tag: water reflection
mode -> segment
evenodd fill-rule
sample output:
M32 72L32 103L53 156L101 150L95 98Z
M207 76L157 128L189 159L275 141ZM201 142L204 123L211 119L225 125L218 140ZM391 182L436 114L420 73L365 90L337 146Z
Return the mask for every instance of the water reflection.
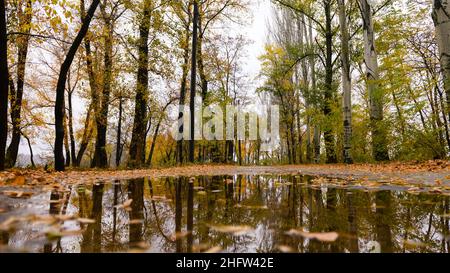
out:
M311 183L311 177L303 176L225 176L189 178L185 177L152 180L147 178L86 186L75 186L67 193L50 192L50 204L42 214L61 215L77 215L86 221L65 221L62 228L82 230L79 234L59 237L56 241L42 235L46 227L24 226L30 230L24 234L37 233L44 237L41 249L31 249L31 251L53 252L114 252L137 251L162 252L196 252L218 247L226 252L268 252L291 251L304 253L313 252L449 252L449 197L444 195L416 194L391 190L368 190L328 187L324 184ZM340 235L335 242L323 242L314 239L285 234L290 229L302 229L309 232L336 232ZM16 247L26 246L29 236L22 236L23 232L9 232L1 231L0 243ZM235 226L249 226L254 229L250 232L238 235L214 229L216 225Z

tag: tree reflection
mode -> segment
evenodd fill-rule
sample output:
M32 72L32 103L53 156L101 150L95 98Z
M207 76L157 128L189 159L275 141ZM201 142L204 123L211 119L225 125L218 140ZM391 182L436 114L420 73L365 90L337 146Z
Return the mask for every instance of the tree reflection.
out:
M414 195L407 192L395 191L369 191L332 186L327 182L317 183L309 176L248 175L200 177L190 179L185 177L154 179L135 179L128 181L117 181L112 183L77 186L75 198L56 191L51 192L48 214L65 214L69 209L80 217L95 220L90 224L78 223L83 233L79 236L65 237L61 240L45 243L43 252L63 252L61 241L64 242L65 251L78 250L82 252L125 251L133 247L142 247L141 242L148 242L154 252L194 252L217 246L228 252L276 252L282 249L298 252L366 252L376 250L378 246L381 252L449 252L449 197L441 195L423 194ZM323 242L313 239L285 234L292 228L306 232L336 232L340 235L335 242ZM237 226L251 226L255 231L237 235L211 229L214 225ZM0 233L1 244L19 244L27 239L23 235L13 231ZM129 199L133 200L129 207L119 206ZM122 194L122 187L128 190Z
M143 229L144 209L144 179L135 179L129 181L128 186L128 198L133 200L131 204L131 209L129 213L130 224L129 229L129 241L130 245L137 243L142 241Z
M94 222L87 225L85 232L83 233L81 245L80 246L81 252L102 252L102 244L101 246L102 238L102 225L103 205L103 201L104 183L94 184L92 187L92 208L89 219L90 218L94 220ZM83 190L79 199L82 200L87 201ZM83 204L79 206L81 211L81 208L85 209L87 204Z
M376 210L375 214L376 224L375 228L376 236L377 241L380 243L381 248L381 252L386 253L392 253L394 249L393 248L392 235L391 226L393 223L394 218L392 217L391 200L391 191L380 191L375 193L376 199Z
M60 210L60 201L59 203L60 196L60 192L59 192L55 190L51 192L50 197L49 214L51 215L55 215L59 214ZM46 253L52 253L53 251L53 242L50 241L46 243L45 242L43 252Z

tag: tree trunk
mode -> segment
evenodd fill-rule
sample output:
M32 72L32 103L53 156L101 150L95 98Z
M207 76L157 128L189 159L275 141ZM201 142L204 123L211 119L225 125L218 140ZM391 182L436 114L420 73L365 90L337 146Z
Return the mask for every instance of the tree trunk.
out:
M123 100L121 96L119 98L119 113L117 130L116 147L116 167L118 167L120 166L121 156L122 155L121 148L121 132L122 122Z
M340 29L341 35L341 51L342 73L343 104L344 128L344 150L343 152L344 162L349 164L353 163L351 152L352 124L352 115L351 92L351 78L350 71L349 48L349 37L347 23L347 15L346 11L345 0L338 0Z
M33 150L32 147L31 142L29 138L29 137L24 134L22 134L27 141L28 147L29 147L30 155L30 161L32 165L33 168L37 167L36 166L34 160Z
M94 111L95 120L98 118L99 110L98 86L96 80L96 76L93 67L90 38L88 34L84 40L84 44L86 59L86 63L88 75L89 84L91 93L91 103L88 110L85 121L84 131L83 135L74 165L75 167L79 167L81 163L84 154L88 146L92 136L94 129L90 121L92 111ZM80 0L80 9L81 19L83 20L85 16L85 0Z
M109 103L111 90L112 78L112 69L113 39L113 22L111 16L107 14L104 10L105 7L102 7L102 15L105 27L104 48L104 67L103 86L101 104L98 116L96 119L97 133L94 156L92 167L104 168L108 168L108 161L106 149L106 138L108 122Z
M147 112L148 92L148 69L149 57L148 38L150 29L151 1L146 1L144 1L144 7L142 20L139 29L140 36L139 38L138 47L139 55L137 75L137 84L135 102L135 111L133 129L129 155L129 166L140 167L145 163L145 141Z
M58 171L64 171L63 138L64 140L64 127L63 123L64 113L64 104L65 86L67 78L67 75L76 53L83 39L86 34L90 24L92 18L98 5L99 5L100 0L93 0L93 1L88 11L86 16L83 21L81 28L78 33L69 50L63 63L62 63L58 80L56 92L55 109L55 131L56 135L55 138L54 153L55 161L55 169Z
M85 120L84 126L84 130L83 134L78 153L77 152L76 160L74 163L74 167L79 167L81 163L83 155L86 150L88 146L93 133L93 126L91 123L91 116L93 105L92 101L88 109Z
M309 58L310 71L311 75L311 88L309 97L312 101L312 104L315 105L317 104L317 90L316 79L315 60L315 56L312 54ZM314 153L313 157L314 159L314 163L320 163L320 130L317 124L315 124L313 130L313 149ZM313 26L312 28L313 23L311 19L309 19L308 36L309 41L308 42L309 48L312 49L314 41L313 38Z
M367 0L360 0L361 15L363 20L364 42L364 46L365 50L364 57L367 73L366 71L368 93L369 97L372 141L372 147L374 159L377 161L382 161L389 160L387 145L387 139L386 130L383 125L383 91L378 85L379 77L377 54L375 46L375 41L372 14L372 8Z
M8 76L7 49L6 17L5 10L5 0L0 3L0 171L4 170L5 164L5 151L7 139L7 130L8 98L9 79Z
M72 165L75 165L76 159L76 153L75 140L73 126L73 115L72 96L73 92L71 90L68 94L68 105L69 103L68 112L68 122L69 130L70 146L70 150L72 161Z
M154 135L153 136L152 142L148 159L146 164L150 167L151 167L152 160L155 146L156 144L157 137L159 132L160 125L162 121L162 119L160 119L157 124Z
M333 36L331 8L331 0L324 0L325 15L326 21L326 34L325 32L326 43L325 74L325 94L324 96L325 100L324 105L323 112L326 117L330 117L332 113L332 105L334 100L333 89L333 59L332 61L333 53L332 51L333 47ZM324 136L326 152L327 159L327 163L336 163L337 161L335 147L335 138L330 124L328 124L324 130Z
M199 73L201 84L201 89L203 102L205 103L207 98L206 98L208 91L208 83L204 69L203 50L203 41L204 29L203 31L202 27L203 11L202 6L200 3L199 7L198 28L199 32L197 46L198 51L197 54L197 60Z
M68 133L67 116L68 115L64 114L64 122L63 120L64 128L64 146L66 154L65 161L65 167L70 166L71 158L69 143Z
M19 31L24 34L19 36L17 40L17 48L18 52L17 61L17 84L16 93L11 93L11 120L13 127L11 141L6 154L6 167L14 167L16 162L19 148L21 133L21 111L24 86L26 63L27 56L30 37L28 34L30 33L32 17L32 1L28 0L23 10L22 11L22 6L18 7ZM14 84L12 81L10 84Z
M198 4L197 0L194 0L194 9L193 26L192 43L191 74L190 97L190 128L189 151L189 160L191 163L194 162L195 142L194 138L195 136L194 131L195 133L195 104L196 82L196 66L197 44L198 16L199 18Z
M440 56L440 60L441 68L444 80L444 87L446 95L447 112L449 124L450 122L450 22L449 18L450 10L450 4L448 1L438 0L434 0L432 16L436 31L436 37L438 44Z
M180 106L178 120L180 121L179 126L179 132L182 136L184 130L182 118L184 114L181 112L181 108L185 103L186 94L187 80L189 68L189 51L190 29L190 24L192 20L192 16L190 11L191 9L191 3L189 0L189 4L187 9L188 15L188 19L185 23L185 40L183 46L184 55L183 56L182 74L181 83L180 93L179 108ZM183 162L183 139L177 140L177 163L180 164Z

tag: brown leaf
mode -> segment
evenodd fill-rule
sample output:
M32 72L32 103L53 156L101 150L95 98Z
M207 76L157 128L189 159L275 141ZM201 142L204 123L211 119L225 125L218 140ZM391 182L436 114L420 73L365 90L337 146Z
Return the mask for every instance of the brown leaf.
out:
M213 247L203 252L204 253L217 253L221 251L223 249L219 246L214 246L216 247Z
M121 208L126 209L130 207L133 200L134 199L129 199L127 200L122 204L116 206L117 208Z
M33 194L32 192L14 191L3 191L3 194L9 196L7 197L16 198L30 198Z
M279 245L278 244L277 249L284 253L290 253L295 252L295 249L289 246L285 245Z
M250 232L253 231L253 228L249 226L245 225L238 225L234 226L230 225L210 225L210 228L215 231L222 233L229 233L235 235L242 235Z
M171 235L171 239L172 241L176 241L177 240L185 237L190 234L192 233L189 231L179 231L181 232L177 232Z
M11 184L15 185L16 186L24 185L25 183L25 177L23 176L16 176L12 182Z
M324 242L332 242L336 241L339 236L338 233L334 232L317 233L313 233L307 232L300 230L292 229L285 233L291 236L299 236L310 239L315 239Z
M132 219L134 220L130 220L129 223L130 225L141 224L145 221L142 219Z
M16 217L13 216L4 221L5 222L0 223L0 230L4 230L6 231L10 229L16 222L20 221L20 219Z
M76 220L82 224L90 224L95 223L95 220L86 218L79 218Z

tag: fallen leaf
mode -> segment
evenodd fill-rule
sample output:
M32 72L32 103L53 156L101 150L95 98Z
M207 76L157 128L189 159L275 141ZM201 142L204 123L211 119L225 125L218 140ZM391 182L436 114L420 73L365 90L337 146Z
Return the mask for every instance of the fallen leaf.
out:
M426 246L426 244L418 241L406 240L403 241L405 247L411 249L418 248Z
M339 236L338 233L334 232L314 233L307 232L300 230L292 229L285 233L291 236L299 236L310 239L315 239L324 242L332 242L336 241Z
M266 205L258 206L244 205L238 204L234 207L240 208L251 209L261 209L265 210L269 208Z
M83 224L88 224L95 223L95 220L86 218L78 218L77 221Z
M129 199L127 200L122 204L116 206L117 208L121 208L125 209L129 208L133 200L134 199Z
M134 220L130 220L129 223L130 225L139 224L143 224L144 222L144 220L142 219L132 219Z
M139 248L140 249L148 249L150 248L150 244L148 242L142 241L141 242L133 243L132 246L135 247Z
M284 253L290 253L295 252L295 249L289 246L285 245L279 245L278 244L277 249Z
M6 231L12 228L13 225L21 219L18 218L13 216L4 221L5 222L0 223L0 230L2 230Z
M444 192L439 188L435 188L437 187L433 188L428 192L432 193L436 193L439 194Z
M164 196L153 196L151 199L151 200L156 201L165 201L168 199Z
M11 184L15 185L16 186L24 185L25 183L25 177L23 176L16 176L12 182Z
M179 231L181 232L177 232L171 235L171 239L172 241L176 241L177 240L185 237L190 234L192 233L189 231Z
M210 225L210 228L215 231L223 233L229 233L235 235L243 235L252 231L253 231L253 228L249 226L245 225L238 225L234 226L230 225Z
M219 246L214 246L216 247L213 247L203 252L204 253L217 253L221 251L223 249Z
M83 232L83 230L64 230L53 229L46 231L45 234L49 240L52 240L57 239L62 237L77 236L82 234Z
M3 191L3 194L9 196L7 197L16 198L30 198L33 194L32 192L14 191Z

